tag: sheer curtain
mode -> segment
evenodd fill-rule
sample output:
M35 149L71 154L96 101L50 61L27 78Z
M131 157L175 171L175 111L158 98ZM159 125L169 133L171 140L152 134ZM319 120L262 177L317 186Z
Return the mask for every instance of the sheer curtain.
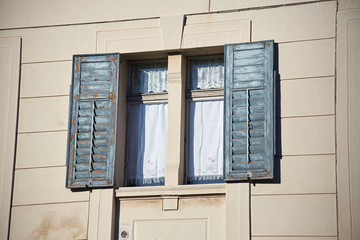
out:
M210 101L191 101L189 108L189 146L187 181L188 183L221 182L223 177L223 100L212 100Z
M163 60L156 60L158 61L133 63L131 66L129 89L130 94L156 93L164 92L168 92L167 67L167 62Z
M128 104L128 123L127 146L128 162L127 166L128 180L127 184L130 186L153 185L160 185L164 184L165 171L166 165L167 137L167 119L168 107L167 103L142 104Z
M202 89L223 88L224 84L224 68L223 57L208 57L206 58L199 58L190 60L191 74L191 90Z

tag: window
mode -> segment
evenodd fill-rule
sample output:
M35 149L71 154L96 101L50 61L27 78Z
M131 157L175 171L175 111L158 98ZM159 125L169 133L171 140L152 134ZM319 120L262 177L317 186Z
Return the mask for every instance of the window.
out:
M129 69L127 117L126 164L126 186L164 185L165 179L166 158L167 144L167 120L168 106L166 100L168 87L167 74L167 60L150 61L131 62Z
M185 171L187 183L200 183L215 182L224 178L225 182L254 179L268 179L273 177L273 166L275 150L275 120L274 53L274 41L269 41L226 45L224 56L189 57L187 91L187 158ZM116 151L117 117L125 112L118 112L118 90L120 67L120 54L74 55L72 87L70 99L70 105L67 165L67 188L114 186L114 172ZM163 185L166 167L168 106L167 101L167 60L162 60L130 62L127 105L126 170L122 169L126 175L126 186ZM220 146L223 138L223 148ZM182 69L180 75L184 74Z
M197 183L210 183L223 182L223 103L224 67L223 55L211 56L193 57L189 58L187 67L188 71L187 78L187 140L186 172L186 183L192 184Z

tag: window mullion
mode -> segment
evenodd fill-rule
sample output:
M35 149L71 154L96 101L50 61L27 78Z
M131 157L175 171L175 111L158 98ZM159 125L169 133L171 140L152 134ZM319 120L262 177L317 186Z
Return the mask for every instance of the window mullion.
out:
M185 57L179 53L175 55L169 55L168 60L168 126L167 149L167 159L165 181L165 185L180 185L183 183L184 161L184 140L183 142L185 131L185 103L186 69L186 64Z

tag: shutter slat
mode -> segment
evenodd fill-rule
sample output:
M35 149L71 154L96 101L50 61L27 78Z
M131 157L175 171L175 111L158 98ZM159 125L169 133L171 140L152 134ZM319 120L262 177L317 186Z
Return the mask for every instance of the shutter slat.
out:
M249 133L250 137L264 137L265 135L265 131L263 130L250 130ZM236 130L232 131L232 135L234 139L236 139L246 137L247 132L245 131L234 131Z
M112 60L117 60L115 59L119 58L119 54L95 54L93 55L77 55L81 60L84 63L90 63L94 64L99 63L108 62ZM111 64L113 65L113 61Z
M234 70L234 74L240 74L257 73L263 73L264 69L264 66L262 65L251 65L249 66L243 66L235 67Z
M233 83L235 84L233 84L235 88L248 88L263 87L264 85L264 81L260 80L258 81L238 81Z
M250 98L254 98L261 97L263 98L265 93L264 89L253 89L253 90L249 92L249 94ZM243 98L247 98L246 91L234 91L233 93L233 97L234 99ZM235 88L234 90L236 90Z
M254 114L249 114L248 116L240 115L234 115L233 118L233 123L243 122L245 121L246 123L246 119L249 118L251 122L252 121L264 121L265 119L265 115L262 113L258 113Z
M94 119L95 124L106 124L110 122L109 116L95 116ZM88 117L79 117L78 120L78 124L81 125L87 125L92 124L92 117L90 116Z
M242 123L233 123L233 129L234 131L247 130L259 130L264 129L264 122L248 122L250 123L244 122L240 122Z
M263 162L265 158L265 154L250 154L250 161L253 162ZM245 154L241 154L243 155L234 155L233 158L233 162L236 163L242 163L247 161L247 157L249 157Z
M95 163L100 162L106 162L107 158L107 155L93 155L92 157L92 161ZM89 161L89 155L85 155L81 156L77 156L77 158L76 162L79 163L84 163L84 162L88 163Z
M255 137L250 139L249 143L250 147L252 145L264 145L265 143L265 142L264 138L255 138ZM240 138L236 139L233 139L233 146L245 146L247 145L246 138Z
M233 109L233 114L237 115L241 115L246 117L246 115L245 115L247 112L247 110L250 114L259 113L263 114L264 112L264 106L250 106L249 109L246 109L246 107L240 107L234 106Z
M112 75L111 71L107 70L88 70L81 74L81 79L82 83L87 84L94 82L101 81L110 82Z
M79 125L78 127L78 131L79 133L86 132L91 132L91 128L94 127L95 131L108 131L109 129L109 125L106 123L102 123L104 124L94 124L94 126L88 125Z
M112 63L110 62L112 61L106 61L102 62L92 62L88 63L84 62L85 63L81 64L81 71L86 72L84 71L101 70L111 70Z
M247 101L250 106L255 106L264 105L264 98L249 98L251 99L242 98L240 99L233 99L233 106L245 107L247 105Z
M110 101L105 101L97 100L93 103L95 103L95 107L98 109L102 108L106 108L109 109L110 107ZM92 109L92 102L90 101L82 101L80 102L79 103L79 108L82 109Z
M97 178L105 179L106 177L106 172L103 170L97 170L92 172L86 171L80 171L75 173L75 179L79 179L86 180L90 178L92 179Z
M109 92L110 92L111 85L110 82L106 81L99 81L98 83L84 84L81 85L80 90L81 93L101 93L105 94Z
M78 97L82 100L88 100L97 99L97 98L99 99L110 98L110 94L107 92L82 92L82 94Z
M264 58L261 56L257 57L250 58L238 59L234 59L234 67L246 66L255 65L263 65L264 63Z
M114 171L115 157L117 113L118 86L119 76L120 58L119 54L104 54L102 55L90 55L74 56L73 72L72 93L70 118L71 128L69 132L68 151L68 163L67 188L114 186Z
M95 116L108 116L110 113L110 109L102 108L104 109L94 109L95 113ZM79 116L81 117L85 116L83 117L88 117L92 116L92 109L87 109L81 110L80 108L79 112Z
M250 50L234 51L234 59L238 59L251 58L263 57L264 55L265 54L263 49L252 49Z
M255 43L247 44L239 44L233 45L234 52L235 51L245 50L254 49L263 49L265 46L265 42L253 42Z
M104 163L94 163L92 166L92 167L94 171L101 170L106 170L106 164ZM76 167L76 171L88 171L89 167L89 165L84 163L80 164L76 164L75 169Z
M274 144L274 97L273 54L273 41L230 45L225 45L225 63L226 67L225 76L225 91L224 96L225 102L224 121L225 125L224 130L225 180L230 181L256 179L267 179L273 177Z
M257 72L253 73L250 73L234 74L233 81L234 79L234 82L246 81L250 82L251 81L262 80L263 82L264 78L264 73L262 72Z
M264 163L262 162L255 162L250 165L246 163L235 163L233 164L233 168L234 170L238 170L240 171L244 169L254 170L257 169L263 169L263 167Z
M239 154L244 154L248 152L251 153L264 153L264 145L260 145L256 146L246 146L234 147L233 146L232 151L234 155Z

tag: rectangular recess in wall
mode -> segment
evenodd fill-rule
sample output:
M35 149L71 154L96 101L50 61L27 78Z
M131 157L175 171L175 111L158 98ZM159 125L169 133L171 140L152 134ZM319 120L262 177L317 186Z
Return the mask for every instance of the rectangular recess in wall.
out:
M136 240L159 239L165 239L180 240L184 239L191 240L207 240L207 219L167 219L165 220L157 220L135 221L134 224L134 234L133 239Z
M186 20L186 24L184 28L182 44L181 48L191 48L213 46L217 46L231 43L250 42L250 19L241 19L235 14L208 14L206 15L200 15L188 16Z

